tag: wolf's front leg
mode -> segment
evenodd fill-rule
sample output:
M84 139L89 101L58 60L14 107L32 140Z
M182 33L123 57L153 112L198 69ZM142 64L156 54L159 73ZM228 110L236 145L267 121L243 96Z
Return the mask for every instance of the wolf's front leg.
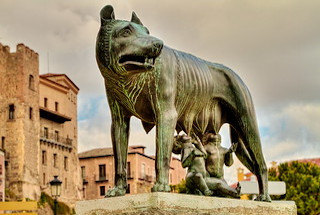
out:
M164 111L158 115L158 120L156 124L156 165L155 163L156 171L156 182L153 188L152 187L152 192L170 192L170 188L168 179L169 175L170 164L172 151L174 131L176 126L177 118L177 114L174 108L170 110Z
M112 118L111 133L113 149L114 156L115 170L115 177L114 181L115 187L107 191L106 197L110 197L119 196L125 195L127 186L127 178L126 167L127 161L128 141L130 117L126 116L122 107L116 102L111 102L109 101Z

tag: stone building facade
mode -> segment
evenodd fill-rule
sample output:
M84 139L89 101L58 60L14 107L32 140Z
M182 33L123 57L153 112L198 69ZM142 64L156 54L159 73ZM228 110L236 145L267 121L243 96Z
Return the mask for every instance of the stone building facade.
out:
M39 91L40 131L40 142L39 157L40 155L39 170L40 186L41 190L50 193L48 184L56 174L62 182L62 191L60 199L61 201L73 203L80 198L81 184L79 163L77 155L77 144L78 140L77 129L77 96L79 89L65 74L45 74L40 76Z
M0 146L0 202L6 201L5 200L5 155L3 150Z
M52 180L54 175L58 175L62 182L66 182L67 191L63 191L61 200L71 199L70 203L80 196L79 187L80 178L79 174L77 154L77 105L76 101L78 90L77 86L65 75L57 75L49 74L39 76L39 58L38 54L23 44L18 44L16 48L16 52L10 52L10 47L0 44L0 131L1 145L5 152L6 166L6 187L19 199L25 198L38 199L42 191L49 193L49 181ZM52 168L54 160L52 157L56 153L56 165ZM48 136L44 136L44 128L47 128ZM46 151L46 163L44 163L44 151ZM47 106L44 105L44 98L47 98ZM63 165L66 161L67 165Z
M15 53L10 53L10 47L0 45L0 112L0 134L4 147L6 159L6 187L10 187L10 191L14 193L19 198L27 197L33 199L38 199L40 192L38 167L39 157L39 140L40 122L39 109L39 58L37 53L22 44L18 44Z
M108 189L114 186L114 161L112 148L99 148L80 153L79 154L79 158L83 183L83 199L96 199L103 198ZM129 148L127 162L127 173L128 185L127 194L134 194L151 192L151 189L155 181L155 160L154 156L149 156L144 153L145 146L130 146ZM171 168L169 174L169 181L172 185L177 184L183 179L185 178L186 173L185 169L182 168L181 163L177 158L173 158L171 162Z

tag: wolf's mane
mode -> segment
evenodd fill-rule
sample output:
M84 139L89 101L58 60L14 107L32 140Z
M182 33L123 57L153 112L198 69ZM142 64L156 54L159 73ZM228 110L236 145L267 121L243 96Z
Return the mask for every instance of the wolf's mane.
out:
M99 43L98 44L99 49L98 52L99 58L101 59L101 63L108 69L113 72L119 74L126 72L126 70L124 67L120 67L117 63L115 59L111 56L112 52L111 47L111 39L112 31L116 23L123 20L108 20L105 25L101 28L100 29L100 39L98 39Z
M114 24L115 26L116 20L110 20L101 28L100 29L99 37L101 37L97 39L98 41L98 53L100 60L103 65L109 69L111 69L110 66L111 62L110 51L110 46L111 34Z

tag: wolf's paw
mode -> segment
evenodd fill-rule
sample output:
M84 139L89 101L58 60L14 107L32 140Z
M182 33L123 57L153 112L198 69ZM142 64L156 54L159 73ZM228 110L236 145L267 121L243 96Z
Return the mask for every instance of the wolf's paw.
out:
M205 190L204 193L205 196L212 196L213 195L213 191L212 191L208 189L209 190Z
M152 187L151 191L154 192L170 192L171 190L170 186L167 184L156 182L154 186Z
M126 189L121 186L115 186L115 187L108 190L105 196L105 198L112 197L121 196L125 195L126 191Z
M270 198L269 194L259 194L255 200L256 201L272 202L271 201L271 196Z
M240 196L241 192L241 186L239 182L238 183L236 189L237 194Z

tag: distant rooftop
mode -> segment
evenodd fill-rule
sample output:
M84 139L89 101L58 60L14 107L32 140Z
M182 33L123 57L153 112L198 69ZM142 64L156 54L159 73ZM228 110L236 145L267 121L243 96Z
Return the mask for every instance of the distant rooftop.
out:
M100 157L109 156L113 156L113 151L111 147L107 148L98 148L83 152L78 154L78 157L81 158L85 158ZM141 153L141 150L138 149L143 149L146 147L141 145L136 145L134 146L129 146L128 153L135 153L133 152ZM143 153L141 154L144 154L146 156L154 159L152 156L148 156Z
M45 74L41 74L40 77L42 78L46 78L44 79L51 80L49 79L47 78L54 77L65 77L78 91L79 89L79 87L65 74L57 74L51 73L47 73Z
M296 161L304 163L312 163L317 165L320 166L320 158L311 158L309 159L302 159L296 160Z

